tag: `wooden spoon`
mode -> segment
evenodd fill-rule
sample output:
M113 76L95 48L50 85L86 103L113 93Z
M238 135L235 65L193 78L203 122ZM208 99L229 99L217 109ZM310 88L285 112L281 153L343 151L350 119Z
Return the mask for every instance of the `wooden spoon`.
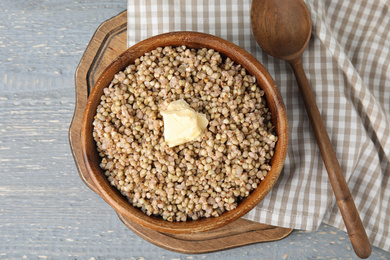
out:
M304 2L299 0L253 0L251 8L251 23L254 36L256 40L265 52L277 58L285 60L290 64L295 74L306 109L315 134L324 163L327 170L332 187L352 244L357 256L361 258L367 258L371 253L371 246L358 212L345 179L328 135L313 94L303 69L301 57L309 42L311 35L311 19L310 14Z

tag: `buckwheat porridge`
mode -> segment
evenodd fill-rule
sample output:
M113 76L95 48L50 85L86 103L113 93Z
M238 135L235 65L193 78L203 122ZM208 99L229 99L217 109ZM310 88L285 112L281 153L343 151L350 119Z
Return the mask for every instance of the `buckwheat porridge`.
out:
M99 154L102 158L100 165L109 181L114 186L125 196L132 205L139 208L148 215L157 215L168 221L179 221L194 220L204 217L218 216L237 207L238 203L255 189L271 168L270 164L277 140L271 120L271 114L266 104L263 93L253 76L247 74L245 69L228 58L224 58L217 52L212 49L191 49L184 46L178 47L161 47L146 53L123 71L116 74L110 86L105 88L93 122L94 128L93 134ZM164 137L164 124L163 111L167 110L170 104L182 99L192 110L208 119L204 130L193 140L171 147L167 143Z

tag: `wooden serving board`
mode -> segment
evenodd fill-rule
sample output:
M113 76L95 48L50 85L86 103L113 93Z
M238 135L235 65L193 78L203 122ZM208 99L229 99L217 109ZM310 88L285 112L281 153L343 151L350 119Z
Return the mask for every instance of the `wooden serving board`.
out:
M80 139L80 134L82 118L89 94L99 76L106 67L121 53L127 48L127 12L125 11L100 25L89 43L76 71L76 106L74 116L70 128L69 135L71 147L75 161L80 177L88 187L98 194L99 194L90 177L86 169L81 152ZM223 227L212 231L192 234L171 234L155 231L137 224L118 213L119 217L125 225L135 233L144 239L156 245L166 249L178 252L191 254L196 253L204 253L227 249L250 244L264 242L279 240L289 235L292 231L292 229L277 227L254 222L242 219L239 219Z

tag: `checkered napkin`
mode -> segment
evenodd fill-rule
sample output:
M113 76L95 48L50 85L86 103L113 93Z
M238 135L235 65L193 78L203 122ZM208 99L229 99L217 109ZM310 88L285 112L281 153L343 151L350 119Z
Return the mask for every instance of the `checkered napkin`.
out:
M331 140L368 235L372 244L388 251L390 247L390 80L390 2L386 0L326 1L306 0L313 24L313 33L308 47L303 56L303 65L317 102ZM244 217L250 220L283 227L308 230L316 230L322 222L344 229L344 225L305 109L292 71L288 64L265 54L258 46L252 35L250 21L251 0L234 1L200 0L128 0L128 47L148 37L165 32L187 30L206 32L226 39L242 47L256 57L268 70L275 80L281 91L287 109L290 131L289 149L284 169L274 188L259 205Z

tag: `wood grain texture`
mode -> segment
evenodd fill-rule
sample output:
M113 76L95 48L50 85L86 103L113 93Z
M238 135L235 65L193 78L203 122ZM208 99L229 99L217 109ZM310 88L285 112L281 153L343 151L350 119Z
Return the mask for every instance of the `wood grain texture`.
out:
M158 246L172 251L189 254L195 254L206 253L234 248L262 242L267 242L276 241L284 238L289 235L292 231L291 229L281 228L263 224L257 223L243 219L239 219L221 228L211 231L187 235L189 234L174 234L158 232L135 223L123 217L123 215L118 214L121 220L135 233L146 240Z
M74 158L83 158L79 144L81 143L81 135L80 135L82 120L88 97L92 89L99 77L107 66L111 63L113 59L126 49L126 32L127 28L126 23L127 12L124 11L118 15L106 21L99 26L88 45L85 53L84 53L76 70L75 78L76 86L76 105L73 120L70 127L69 136L72 148ZM80 174L80 176L86 185L94 191L97 192L97 191L91 180L89 175L85 174ZM85 164L80 163L76 159L76 163L79 173L86 172ZM116 25L115 29L112 25ZM102 58L106 57L110 58Z
M345 232L327 225L321 225L317 231L311 232L295 230L286 238L273 242L259 243L211 253L189 254L174 252L157 246L142 238L124 225L112 209L95 193L88 188L80 178L69 144L68 131L76 105L75 84L75 72L85 50L99 25L126 9L126 0L90 0L76 1L54 0L26 1L0 0L1 15L0 28L0 259L124 259L135 260L164 259L199 260L206 259L221 260L244 259L354 259L354 254ZM371 259L390 259L390 253L374 247Z
M81 177L87 186L99 194L112 205L117 207L117 213L123 222L136 233L148 241L164 248L179 252L190 253L202 253L226 249L259 242L272 241L282 239L291 233L292 229L281 228L239 219L225 227L220 228L213 231L194 233L205 230L208 224L213 229L221 225L219 220L229 219L230 214L225 214L218 218L210 218L203 221L170 223L153 218L148 217L131 206L122 198L110 198L114 195L119 196L100 173L98 166L100 161L96 152L91 151L87 154L95 154L94 159L85 161L80 142L86 148L96 150L93 140L89 143L85 142L85 135L90 127L85 127L85 115L90 115L92 119L96 105L91 107L92 102L86 103L86 99L91 92L91 87L95 85L91 95L100 96L104 86L108 85L115 73L127 63L127 59L116 59L119 54L126 50L126 22L127 14L124 12L100 25L91 41L81 61L76 73L76 84L77 104L74 117L70 130L70 136L71 146L74 152L74 156ZM178 41L178 45L184 44L177 36L168 34L164 39L154 39L149 41L155 47L149 47L149 43L141 43L135 49L140 51L140 55L149 49L153 49L168 41L173 43ZM191 44L201 35L186 33L184 38ZM170 230L179 233L182 229L195 234L170 234L164 232ZM219 39L210 40L204 42L211 44L215 42L221 43ZM241 50L237 50L237 56L241 56ZM92 175L93 168L97 175ZM178 227L171 228L172 223ZM85 114L84 110L92 113ZM115 59L116 63L110 64ZM280 156L280 161L285 157ZM115 202L121 199L121 203ZM120 209L126 206L126 210ZM148 228L152 226L155 230ZM275 101L271 102L276 106ZM229 54L233 54L231 49ZM109 70L104 69L109 66ZM282 125L280 129L286 126ZM82 133L80 137L80 128Z

